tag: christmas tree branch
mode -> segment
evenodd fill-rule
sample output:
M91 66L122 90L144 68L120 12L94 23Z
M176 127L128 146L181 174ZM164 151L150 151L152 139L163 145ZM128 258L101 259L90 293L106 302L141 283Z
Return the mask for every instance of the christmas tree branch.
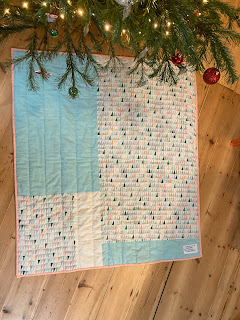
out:
M176 69L171 60L174 54L180 52L184 59L185 64L192 66L197 70L204 71L204 62L209 61L223 72L228 82L232 83L238 79L233 57L229 45L233 44L240 45L240 34L236 28L240 23L239 15L240 11L227 3L217 0L165 0L161 1L153 0L133 0L127 5L120 5L121 0L80 0L69 2L65 0L29 0L25 6L15 6L8 0L1 0L0 5L0 43L13 35L19 34L24 31L28 31L32 35L27 39L28 43L27 52L21 57L10 62L17 64L27 60L29 67L29 84L32 89L37 89L35 66L39 69L42 79L47 80L47 72L44 63L55 58L60 51L66 50L66 68L59 80L59 88L69 79L73 88L77 87L81 78L88 85L93 84L93 79L102 67L96 61L93 53L107 50L109 57L106 67L111 66L113 70L121 67L121 60L116 57L116 48L127 48L135 58L135 64L131 71L139 74L139 84L144 83L148 77L158 76L160 80L174 85L178 80L178 75L187 68ZM60 39L57 43L52 41L51 34L52 30L59 30ZM93 29L97 30L98 36Z

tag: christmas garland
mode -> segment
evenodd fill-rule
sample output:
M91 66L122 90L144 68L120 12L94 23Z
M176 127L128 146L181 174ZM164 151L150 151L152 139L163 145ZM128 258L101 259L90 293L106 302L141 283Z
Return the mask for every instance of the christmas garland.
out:
M158 76L159 80L172 84L176 83L180 74L186 70L187 66L203 72L205 63L213 65L204 73L204 80L210 84L218 81L222 71L228 83L233 83L238 79L233 58L228 45L232 43L240 45L240 33L234 30L240 26L239 10L226 3L216 0L61 0L57 1L47 0L40 1L36 0L19 2L19 5L13 5L10 0L2 0L0 4L0 44L11 35L30 30L32 36L28 38L28 46L25 56L9 62L17 64L27 59L29 66L29 85L31 89L37 89L37 77L41 76L43 80L47 80L50 75L45 68L45 63L55 57L61 51L66 51L66 69L59 80L58 85L60 89L69 78L71 82L70 96L76 97L78 93L78 83L77 79L79 75L90 86L93 82L93 71L97 74L102 67L94 60L93 53L101 53L107 48L109 59L107 66L112 65L112 68L120 66L120 62L115 53L117 47L128 50L135 58L135 66L128 72L139 72L139 85L144 84L149 77ZM96 27L100 37L96 36Z

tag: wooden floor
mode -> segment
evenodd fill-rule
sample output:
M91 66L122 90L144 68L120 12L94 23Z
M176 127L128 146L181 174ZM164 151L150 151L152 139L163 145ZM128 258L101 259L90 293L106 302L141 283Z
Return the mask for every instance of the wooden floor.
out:
M198 97L200 181L201 225L203 252L203 258L183 262L165 263L132 267L121 267L47 276L32 277L17 279L15 275L15 217L11 107L11 81L10 72L4 73L0 68L0 304L1 308L0 319L23 320L33 319L38 320L154 320L225 320L240 319L240 180L240 150L229 146L231 140L240 137L240 95L234 91L219 84L207 86L203 83L201 75L197 77ZM9 56L10 47L4 53Z

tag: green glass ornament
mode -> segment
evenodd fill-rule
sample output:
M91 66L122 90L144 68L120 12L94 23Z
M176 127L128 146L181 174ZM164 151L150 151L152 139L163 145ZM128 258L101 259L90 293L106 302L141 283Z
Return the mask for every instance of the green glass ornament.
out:
M56 38L58 35L58 31L56 29L52 29L51 28L50 33L53 38Z
M75 87L70 87L69 90L69 95L73 98L75 98L78 94L78 89Z

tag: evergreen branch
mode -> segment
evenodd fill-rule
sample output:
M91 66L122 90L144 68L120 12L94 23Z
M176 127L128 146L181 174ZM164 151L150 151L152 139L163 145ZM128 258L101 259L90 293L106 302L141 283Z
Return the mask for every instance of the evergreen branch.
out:
M224 73L228 82L232 83L238 79L233 57L231 51L226 45L233 44L240 45L240 33L234 29L234 23L240 25L239 15L240 11L227 3L217 0L209 0L207 4L199 0L165 0L161 1L153 0L132 1L130 9L123 22L123 12L127 10L114 0L84 0L73 1L70 6L66 0L46 0L47 5L43 6L40 0L30 1L28 9L19 6L11 5L10 0L1 0L0 5L0 44L10 36L28 30L32 33L28 41L27 52L19 58L11 60L9 63L19 64L26 60L29 65L29 84L32 89L37 88L35 66L39 68L43 80L47 80L47 75L44 65L45 61L51 61L61 51L66 51L66 68L59 80L59 88L69 79L73 87L77 87L79 80L89 85L93 84L93 80L103 67L111 67L113 71L122 67L122 62L116 55L116 48L123 49L127 48L135 58L135 64L129 72L137 72L140 78L138 83L143 84L149 77L158 76L160 80L172 84L178 82L178 77L185 69L176 68L170 61L176 52L180 52L184 57L185 62L197 70L204 70L204 60L212 63ZM53 27L60 30L58 43L53 42L50 33L53 25L47 21L47 15L51 13L57 14L64 13L64 20L57 18ZM109 59L105 66L100 66L94 57L94 52L102 52L103 48L108 50ZM83 14L77 17L77 11L81 5ZM142 57L142 53L146 47L148 49ZM106 22L110 27L106 29ZM97 29L98 35L93 31ZM6 12L6 6L10 9ZM223 14L226 19L222 19ZM40 54L37 50L41 50Z
M215 61L218 68L222 69L225 73L229 83L233 83L238 80L238 77L235 70L235 64L231 53L229 49L226 45L224 45L222 41L221 42L217 36L212 36L209 41L210 43L212 55Z

